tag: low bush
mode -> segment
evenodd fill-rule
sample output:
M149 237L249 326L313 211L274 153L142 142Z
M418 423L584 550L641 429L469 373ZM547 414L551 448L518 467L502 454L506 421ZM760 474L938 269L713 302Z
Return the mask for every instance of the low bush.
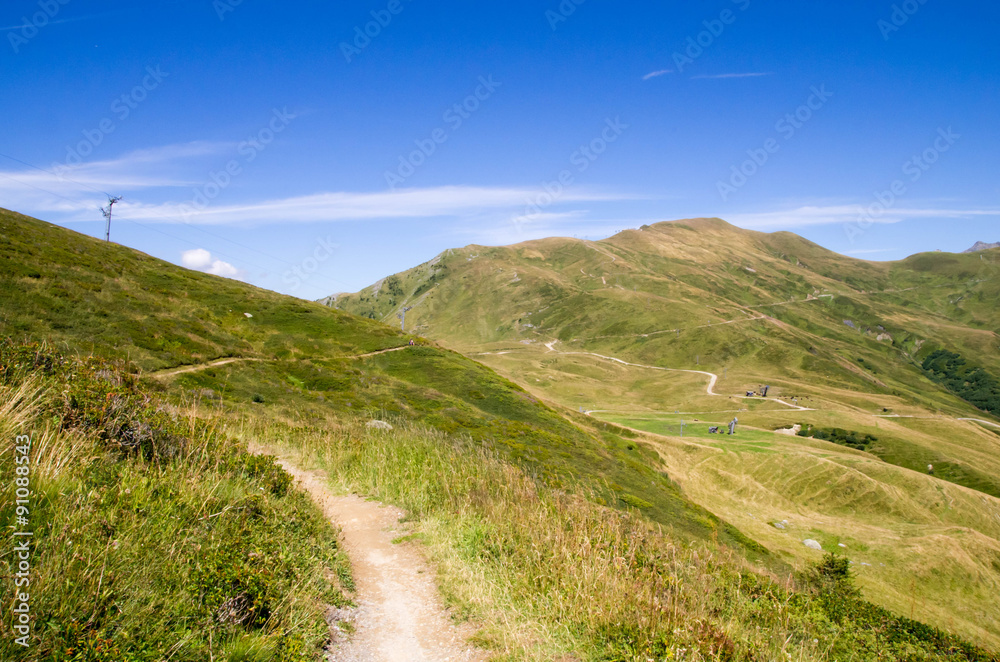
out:
M817 428L810 424L802 424L802 428L797 434L802 437L819 439L858 450L863 451L869 450L879 439L875 436L837 428Z

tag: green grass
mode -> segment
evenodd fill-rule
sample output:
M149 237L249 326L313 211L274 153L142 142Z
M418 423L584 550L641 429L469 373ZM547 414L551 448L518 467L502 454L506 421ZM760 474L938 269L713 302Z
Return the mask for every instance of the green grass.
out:
M290 489L291 478L269 458L250 455L244 446L193 416L183 416L139 388L125 365L94 361L67 360L42 347L18 347L5 342L0 348L0 431L7 440L22 433L31 436L30 523L25 527L33 532L28 588L32 626L27 647L17 646L9 617L0 622L0 657L5 660L87 660L130 661L230 659L319 660L327 635L323 606L347 603L342 587L351 588L350 574L332 528L306 496ZM14 522L14 480L5 480L0 490L0 518ZM15 452L9 443L0 450L0 475L14 476ZM16 560L9 550L0 559L3 576L13 578ZM0 603L14 605L13 579L0 586Z
M896 616L865 601L859 592L841 588L853 581L853 571L831 584L820 571L780 579L762 568L750 566L728 549L709 542L688 543L681 532L653 526L640 514L647 506L640 500L622 495L634 512L626 514L596 504L592 495L552 489L463 435L450 435L400 421L392 434L372 433L359 421L338 424L335 435L304 422L273 423L254 418L238 419L232 423L250 437L282 445L301 463L325 470L336 488L369 494L404 507L415 530L441 571L442 589L458 614L482 625L477 640L505 660L549 660L569 657L582 660L683 659L699 660L806 659L839 660L896 659L953 660L993 660L988 652L918 622Z
M404 344L406 339L382 325L344 315L323 306L286 297L230 280L179 268L124 247L66 231L27 217L0 209L0 323L6 336L25 338L44 338L85 354L95 353L112 358L125 355L146 370L203 362L214 358L233 356L280 358L351 355Z
M149 649L127 639L120 650L153 656L184 638L193 656L223 657L272 657L291 647L315 660L322 635L320 599L334 601L344 573L322 574L321 566L343 567L319 521L303 519L311 506L295 491L254 499L284 474L240 461L244 442L296 448L348 487L402 506L422 525L418 532L436 560L449 602L484 622L484 641L512 659L556 659L565 654L612 660L687 650L690 658L750 659L754 650L809 659L920 655L928 659L963 659L957 650L942 650L938 634L884 636L907 624L878 610L865 624L834 622L808 584L795 585L790 572L813 563L800 543L746 515L786 518L796 509L823 540L856 540L895 565L889 578L858 577L871 601L905 615L912 608L891 589L918 577L924 582L917 617L996 648L1000 626L983 608L1000 572L990 566L997 534L978 494L925 475L908 482L898 468L823 441L776 439L767 430L798 420L861 431L874 424L880 444L897 439L986 473L997 463L996 435L970 424L940 429L916 420L874 422L878 411L968 413L970 406L934 385L905 354L919 339L954 337L966 352L990 347L975 326L994 313L985 305L970 309L968 326L952 332L944 312L927 312L898 347L843 326L842 315L900 314L905 304L859 306L860 301L810 301L786 320L784 309L768 312L791 330L765 320L638 338L621 334L733 319L733 305L755 305L829 286L840 263L809 243L778 235L741 253L759 272L720 262L706 275L703 262L678 253L653 255L642 232L597 245L559 241L446 255L419 275L384 284L378 317L421 288L417 331L448 323L457 348L522 348L525 353L490 357L502 374L430 344L357 360L355 355L408 344L410 337L376 322L177 267L16 214L0 213L0 327L8 337L45 339L73 355L133 359L110 419L105 416L107 389L87 389L60 414L86 442L80 453L130 485L165 485L154 502L167 516L159 519L119 498L91 511L88 462L65 463L65 488L51 492L65 506L70 532L126 512L136 541L140 517L150 517L151 556L128 557L126 565L145 569L130 586L146 601L165 594L175 606L140 632ZM727 372L717 390L736 394L769 382L778 396L797 397L820 412L779 411L776 404L708 397L703 376L619 369L521 344L558 338L562 349L596 351L655 365ZM728 422L733 414L702 416L690 438L663 446L617 424L672 426L664 411L685 411L687 404L724 410L743 407L739 439L701 435L700 426ZM221 609L226 585L247 595L251 624L269 614L260 628L218 631L208 612ZM608 397L623 402L643 393L642 405L612 420L599 420L571 411ZM170 377L150 377L148 371L229 356L257 358ZM859 266L849 276L856 287L875 288L898 277L878 266ZM240 551L252 546L285 559L274 576ZM170 549L190 564L158 576L152 559ZM947 551L930 563L911 550L926 535ZM603 286L598 268L614 254L621 289ZM96 555L83 565L82 596L95 594ZM397 432L370 434L362 425L373 418L391 421ZM906 544L903 554L876 545L871 531ZM91 626L96 622L79 596L65 602ZM138 602L119 602L124 620L145 614ZM699 232L725 236L724 226L695 224ZM187 540L212 552L205 560L179 542ZM120 631L100 621L98 644ZM281 640L292 628L305 637L294 646ZM744 600L744 581L767 589ZM57 581L47 581L53 605L62 598ZM316 578L298 590L291 576ZM108 541L89 533L88 549ZM61 629L66 613L47 619Z

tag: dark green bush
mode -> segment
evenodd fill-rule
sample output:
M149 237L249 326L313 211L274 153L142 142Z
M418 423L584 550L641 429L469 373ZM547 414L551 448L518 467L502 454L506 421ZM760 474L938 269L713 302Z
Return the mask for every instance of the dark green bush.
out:
M959 354L942 349L929 354L921 366L931 379L944 386L950 391L980 409L1000 416L1000 381L980 367L972 366Z
M798 436L814 438L849 447L856 450L865 451L869 450L879 439L875 436L837 428L817 428L809 424L802 424L802 429L798 432Z

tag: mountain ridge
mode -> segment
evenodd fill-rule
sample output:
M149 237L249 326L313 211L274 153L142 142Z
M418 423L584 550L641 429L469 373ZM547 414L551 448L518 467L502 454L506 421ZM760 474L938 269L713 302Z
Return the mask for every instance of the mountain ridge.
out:
M994 249L1000 248L1000 242L993 243L989 243L978 241L974 246L967 250L962 252L967 254L970 253L976 253Z

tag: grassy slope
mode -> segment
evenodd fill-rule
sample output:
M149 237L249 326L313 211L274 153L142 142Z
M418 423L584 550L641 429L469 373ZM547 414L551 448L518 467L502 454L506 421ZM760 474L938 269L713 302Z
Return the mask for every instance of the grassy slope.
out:
M1000 298L996 251L972 255L924 254L899 263L877 264L844 258L787 232L770 235L736 229L719 220L703 219L650 226L599 242L551 239L502 248L473 247L447 252L435 260L335 302L338 307L379 318L390 317L402 305L414 305L408 316L418 331L467 353L487 352L479 359L539 394L571 407L606 410L710 411L711 406L694 388L671 388L669 380L657 379L662 390L648 391L649 371L626 369L604 390L593 365L532 348L556 339L560 352L595 352L649 365L711 370L724 376L718 391L737 395L770 383L775 394L809 398L810 407L850 414L854 425L875 425L872 415L886 413L991 418L932 381L920 368L921 359L939 346L951 348L1000 376L1000 317L992 302ZM982 451L982 442L960 423L949 432L955 442L947 449L898 438L878 449L883 459L917 471L931 464L954 467L938 476L995 495L1000 494L1000 457L986 449L984 466L962 450L966 444Z
M0 211L0 295L3 331L11 336L44 337L80 352L114 356L125 354L143 369L150 370L232 356L293 359L300 356L333 356L360 353L403 344L404 338L379 324L371 323L233 281L184 270L119 245L70 232L12 212Z
M191 272L18 215L2 213L0 328L7 334L53 339L71 351L112 356L127 354L148 370L234 355L266 360L230 364L146 383L190 415L192 430L204 416L224 435L300 448L350 485L402 503L425 519L425 530L441 562L453 570L450 598L492 625L485 636L514 657L552 658L547 651L579 654L591 659L617 659L687 650L691 659L754 659L761 650L813 659L845 659L923 651L929 659L990 659L943 636L861 605L846 620L831 597L791 591L753 573L716 542L732 542L743 555L755 546L685 499L660 469L659 448L634 440L634 434L544 405L524 390L452 352L428 347L359 359L349 357L374 349L402 344L408 339L381 325L221 279ZM254 577L252 541L267 529L237 516L233 531L194 526L204 543L187 531L167 531L175 520L201 522L201 509L237 511L253 489L256 473L213 478L211 466L185 462L158 466L152 483L144 458L101 478L118 498L102 499L97 511L80 506L93 466L60 478L67 520L57 523L93 547L104 532L99 518L121 517L123 540L162 530L148 556L169 540L219 547L199 574L211 586L225 568L246 566L240 582ZM99 628L92 617L84 622L85 643L136 651L143 640L164 641L179 627L167 617L149 626L157 638L119 619ZM167 594L159 579L142 574L122 579L127 568L156 568L155 560L111 556L118 591L127 592L141 580L151 601ZM141 488L170 521L130 520L122 514L121 494ZM301 528L295 511L310 511L292 495L287 505L268 502L300 536L305 531L320 554L326 532ZM39 582L48 599L66 610L47 623L88 616L59 592L66 586L52 576ZM236 631L221 642L233 659L252 659L246 649L254 644ZM623 517L599 504L633 507L669 527L666 539L640 516ZM405 431L399 434L358 432L374 416L390 419ZM137 623L144 612L133 604L118 605L128 623ZM88 583L99 577L93 555L78 570ZM265 548L293 534L273 531L260 542ZM184 573L170 571L173 591L185 591ZM316 587L304 591L296 604L315 606ZM278 639L259 642L266 650L289 648ZM573 501L577 485L597 501ZM608 612L592 599L599 586ZM199 638L210 628L189 620ZM715 591L679 589L708 583ZM297 552L287 558L314 563Z
M555 483L581 484L598 491L607 502L623 509L639 503L651 518L701 539L717 538L740 547L751 556L766 556L766 551L683 496L660 467L656 454L593 422L581 419L573 422L495 373L453 352L426 346L360 360L348 358L382 348L406 345L410 337L372 321L221 278L184 270L128 249L89 238L12 212L0 212L0 328L5 334L45 339L76 352L113 356L124 354L146 370L203 362L226 355L266 359L233 364L178 376L171 394L189 398L218 397L229 403L261 399L270 416L304 410L321 419L345 411L372 416L390 415L428 424L446 433L465 432Z
M331 529L308 497L289 488L292 479L270 458L250 456L240 442L144 390L122 362L66 360L43 346L20 347L6 341L0 344L0 432L7 441L0 449L0 516L6 524L15 522L14 470L29 467L28 522L15 529L31 531L30 572L17 590L30 596L31 632L25 646L17 645L11 617L0 621L0 659L12 661L68 660L150 662L164 659L197 662L207 659L301 661L318 659L327 637L325 606L346 604L351 572ZM0 557L0 603L13 610L18 557L6 546ZM30 436L29 464L18 463L14 435Z
M430 262L387 279L355 295L340 295L335 307L387 320L403 305L413 306L406 319L414 330L470 354L518 382L535 395L575 408L607 410L594 414L608 421L674 435L682 418L718 425L736 415L771 439L770 430L799 423L848 428L880 437L872 453L898 467L830 461L830 444L779 438L770 454L750 448L711 453L675 440L684 453L664 453L672 473L689 493L774 545L776 529L761 528L746 512L767 509L744 501L760 481L768 485L765 494L791 494L781 502L782 519L806 513L817 529L812 535L828 541L855 527L867 544L888 538L901 544L879 545L893 572L869 572L862 578L870 595L892 606L942 623L962 620L964 631L996 641L1000 623L990 608L990 594L970 589L976 584L1000 587L1000 536L989 513L1000 512L1000 476L1000 435L954 417L991 418L941 388L920 371L918 361L937 346L950 347L1000 375L997 251L973 255L925 254L898 263L878 264L843 258L787 232L769 235L739 230L713 219L654 225L597 242L554 238L501 248L471 247L449 251ZM625 367L571 352L595 352L649 365L708 370L720 374L718 393L739 394L765 383L818 412L798 412L778 405L704 395L706 377ZM842 505L840 489L863 475L867 507L854 513ZM786 535L779 547L786 558L802 563L811 553ZM900 584L920 579L919 603L909 604ZM828 476L801 493L796 486L804 472ZM932 560L928 540L937 540L947 552ZM868 513L887 513L881 527L872 525ZM933 505L922 496L925 489L941 496ZM928 567L945 580L928 582ZM928 463L935 465L935 478L925 476ZM554 340L557 353L540 346ZM971 489L957 491L942 479ZM877 418L888 413L916 418Z

